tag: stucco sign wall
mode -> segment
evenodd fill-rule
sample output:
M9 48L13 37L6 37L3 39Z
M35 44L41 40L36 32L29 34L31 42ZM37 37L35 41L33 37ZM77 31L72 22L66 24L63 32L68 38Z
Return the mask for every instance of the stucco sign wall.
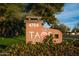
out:
M30 43L35 44L37 42L41 42L42 43L45 37L46 36L52 34L53 37L52 42L56 44L63 42L62 41L62 34L59 30L53 29L48 29L43 27L42 25L43 21L39 20L42 18L40 17L26 17L26 43Z

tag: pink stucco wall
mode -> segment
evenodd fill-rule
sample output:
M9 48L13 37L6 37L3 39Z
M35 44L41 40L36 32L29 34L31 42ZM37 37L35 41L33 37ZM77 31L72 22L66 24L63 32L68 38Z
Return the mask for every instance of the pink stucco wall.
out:
M26 44L30 42L33 44L35 44L37 42L41 42L42 43L46 35L52 34L53 38L52 41L54 44L58 44L62 42L62 34L59 30L55 29L48 29L43 27L42 24L43 21L37 20L27 20L26 23ZM58 36L58 38L55 37L56 33Z

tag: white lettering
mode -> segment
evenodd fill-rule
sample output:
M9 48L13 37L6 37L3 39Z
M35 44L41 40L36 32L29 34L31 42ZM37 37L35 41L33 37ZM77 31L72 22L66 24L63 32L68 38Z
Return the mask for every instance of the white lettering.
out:
M41 32L39 35L39 32L35 32L31 31L33 32L29 32L31 39L37 40L43 38L47 35L49 35L53 33L51 32L47 32L49 33L45 32Z
M40 36L38 32L35 34L35 35L34 39L39 38L40 40Z
M34 32L29 32L31 36L31 39L33 39L33 36Z
M39 24L35 23L31 23L30 22L29 27L39 27Z

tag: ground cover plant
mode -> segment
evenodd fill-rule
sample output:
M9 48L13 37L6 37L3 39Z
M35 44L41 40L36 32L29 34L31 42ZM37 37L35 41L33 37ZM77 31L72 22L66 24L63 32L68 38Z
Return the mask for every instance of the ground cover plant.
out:
M8 56L6 55L11 56L75 56L79 55L79 41L78 43L79 40L77 40L71 39L73 40L69 39L64 39L63 37L63 42L61 44L55 45L54 44L50 42L51 41L51 37L49 36L47 37L43 43L29 44L26 45L25 41L25 37L23 36L16 36L18 37L10 38L4 38L0 37L0 41L1 39L0 43L1 41L0 46L1 44L0 49L0 55L4 56L4 55ZM49 40L49 43L48 41Z

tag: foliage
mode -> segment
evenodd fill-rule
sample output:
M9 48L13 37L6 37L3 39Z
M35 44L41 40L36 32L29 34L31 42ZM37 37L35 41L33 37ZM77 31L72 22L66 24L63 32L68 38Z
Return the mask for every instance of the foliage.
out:
M15 21L8 20L10 21L6 20L1 22L0 23L0 36L9 37L16 36L20 35L24 33L24 29L25 25L24 27L24 21L22 20L13 20Z
M0 4L0 37L1 35L0 40L0 55L4 55L15 56L21 56L19 55L23 56L21 55L25 56L29 55L30 56L58 56L56 55L61 56L66 55L64 56L77 55L75 56L79 55L79 42L78 42L79 40L76 40L72 39L74 40L67 39L69 40L63 39L63 41L61 44L55 45L53 44L52 40L52 36L47 36L43 43L37 43L33 45L34 44L27 44L26 46L25 39L24 35L23 37L18 37L17 35L21 33L21 35L24 30L24 20L21 20L22 16L25 16L21 13L23 12L23 8L22 4ZM46 3L48 4L27 4L26 7L27 7L26 10L27 8L26 12L29 12L28 15L32 15L43 16L41 17L45 16L44 19L48 19L46 18L47 16L49 20L45 20L52 24L55 24L51 26L56 26L54 27L58 26L57 24L57 20L54 15L55 14L62 11L62 8L64 4L50 4ZM15 36L16 35L16 37L9 38L12 36ZM63 25L64 30L67 28L64 28L63 24L62 26L59 26L62 27ZM4 36L6 37L1 37Z
M57 26L56 29L57 29L64 33L67 32L71 31L69 30L71 29L67 26L63 24L61 24Z
M0 35L0 48L2 44L3 45L7 47L8 46L9 47L13 45L17 45L19 42L23 42L21 43L25 44L25 39L24 35L20 35L22 36L9 37L1 37Z
M47 21L49 25L52 24L52 28L53 26L54 28L57 23L57 19L56 19L54 14L61 12L63 9L64 4L56 3L58 4L54 3L53 4L49 3L41 3L37 4L31 3L33 4L27 4L26 7L26 11L28 14L26 15L33 16L39 16L43 17L43 20Z
M54 4L49 3L41 4L43 3L36 4L33 3L26 5L26 12L30 12L36 15L43 16L53 16L51 15L61 11L62 9L60 8L62 8L64 4L60 4L52 3Z
M72 32L79 32L79 21L72 30Z
M54 14L61 12L63 9L63 5L65 4L61 4L57 3L59 4L54 3L56 4L52 3L54 4L49 3L41 4L43 3L35 4L17 4L11 3L13 4L3 3L5 4L0 4L0 36L10 37L13 36L19 35L24 33L25 26L24 22L26 14L27 12L27 15L28 15L32 16L30 15L35 16L33 15L37 16L41 16L44 18L42 20L46 21L49 25L54 24L50 27L55 28L56 27L58 23L57 19L56 19ZM25 12L23 11L27 11Z
M5 4L0 4L0 18L1 16L5 17L6 20L11 20L15 18L15 19L19 19L21 16L21 14L23 10L23 4L12 4L14 3L10 4L4 3Z
M45 45L52 48L53 46L53 44L52 39L53 39L52 35L47 35L43 42Z
M24 6L23 8L24 5L22 4L12 4L14 3L10 4L4 3L5 4L0 4L0 36L2 36L9 37L18 35L23 33L24 29L24 17L25 17L23 13Z
M24 43L24 41L20 41L20 40L18 40L19 42L17 44L14 43L14 44L12 44L4 49L2 49L0 48L0 55L8 55L8 56L78 56L79 55L79 52L78 52L79 51L79 45L78 44L79 44L79 42L78 42L79 40L75 40L73 39L73 40L70 40L70 39L67 40L66 39L63 39L63 42L61 44L58 44L58 45L52 45L53 47L50 46L50 45L47 45L47 43L36 43L36 44L28 44L27 45L22 43ZM43 42L47 42L51 36L48 36L49 37L48 40L45 41ZM25 38L21 38L21 40L24 40ZM16 39L19 39L20 37L19 38L16 38ZM3 54L1 54L2 52ZM7 40L7 39L4 39ZM15 38L14 39L15 39ZM10 39L11 40L11 39ZM12 41L11 41L12 42Z

